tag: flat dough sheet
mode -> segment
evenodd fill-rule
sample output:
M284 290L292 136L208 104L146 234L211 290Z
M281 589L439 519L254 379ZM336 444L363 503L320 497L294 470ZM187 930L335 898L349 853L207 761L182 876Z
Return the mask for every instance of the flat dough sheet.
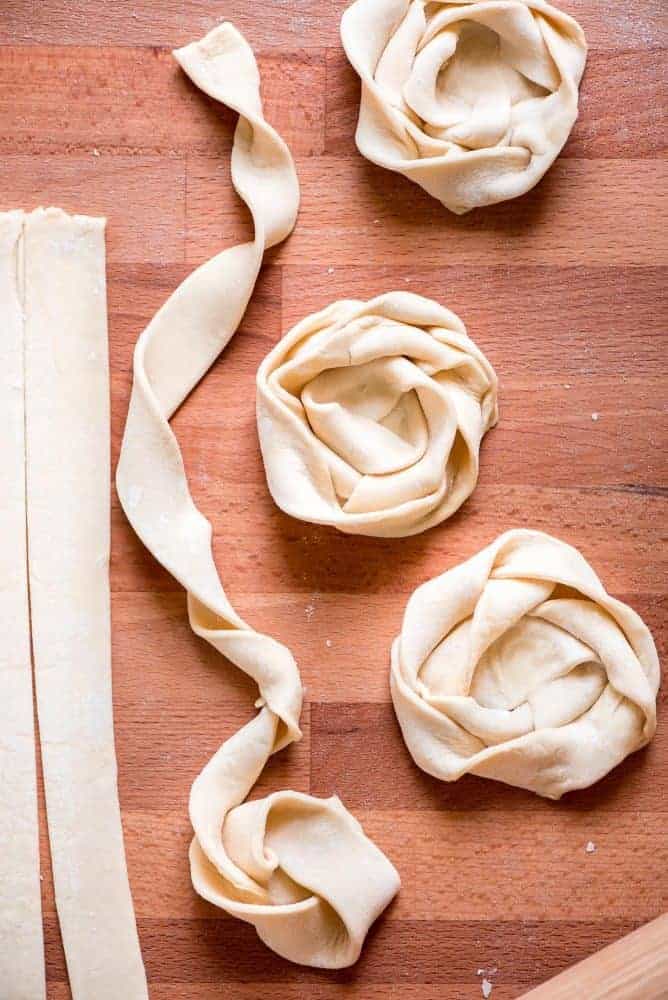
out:
M35 683L55 893L71 988L75 1000L116 1000L120 996L140 1000L148 996L128 882L118 798L112 711L109 572L109 480L110 448L104 234L105 220L68 215L56 209L38 210L22 218L22 281L28 565ZM25 851L24 870L32 867L35 859ZM34 840L32 807L29 836Z
M0 467L3 471L3 486L0 496L0 636L0 843L0 996L23 1000L42 1000L46 995L40 894L37 804L26 543L23 342L21 245L24 213L17 211L0 214L0 403Z

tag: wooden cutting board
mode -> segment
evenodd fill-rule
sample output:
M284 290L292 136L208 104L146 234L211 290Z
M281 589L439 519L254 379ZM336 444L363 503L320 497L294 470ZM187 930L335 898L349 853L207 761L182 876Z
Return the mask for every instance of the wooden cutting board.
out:
M266 113L295 153L304 201L296 232L268 259L243 325L227 350L174 420L196 501L213 523L216 558L229 595L242 616L292 647L307 687L303 742L278 756L263 775L256 792L289 787L319 795L339 794L401 871L404 889L372 933L356 968L329 974L292 965L269 953L250 928L195 898L187 872L187 796L192 779L221 743L252 715L253 688L187 628L184 595L134 538L114 498L112 562L115 718L126 846L144 956L154 1000L339 1000L464 1000L481 997L482 968L493 985L492 1000L510 1000L668 907L668 731L663 693L657 739L595 787L555 804L494 782L471 778L446 786L415 769L402 742L387 692L389 648L413 587L469 556L510 526L530 526L554 533L584 550L612 594L628 602L647 620L665 659L666 497L666 172L660 114L666 95L664 0L570 0L566 9L581 21L591 48L578 123L563 154L541 185L521 199L456 219L410 182L364 162L352 141L359 87L337 40L342 2L217 0L3 0L0 9L0 194L2 208L54 203L72 211L108 215L108 284L115 463L128 401L133 343L155 310L191 268L250 233L248 220L229 183L229 156L234 118L203 97L180 75L169 49L199 37L222 17L235 21L260 57ZM298 319L338 297L365 297L402 287L434 297L459 313L501 376L501 422L484 443L479 487L460 513L426 535L394 541L353 538L291 520L276 510L266 489L254 426L254 373L269 348ZM50 1000L69 998L44 844L44 901Z

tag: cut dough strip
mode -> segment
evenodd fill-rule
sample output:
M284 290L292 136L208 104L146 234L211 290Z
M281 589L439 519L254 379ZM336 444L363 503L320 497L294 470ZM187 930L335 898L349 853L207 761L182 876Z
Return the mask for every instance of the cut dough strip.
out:
M0 871L0 997L12 997L16 1000L42 1000L45 996L45 979L39 873L39 848L26 543L23 336L23 305L21 255L23 212L0 213L0 366L2 373L0 388L0 467L3 471L3 486L0 495L0 626Z
M334 968L351 964L358 956L368 928L396 893L400 883L395 869L336 798L323 800L291 792L280 792L258 801L243 803L271 754L300 738L301 684L298 669L289 651L273 639L254 631L238 616L227 599L213 560L210 525L191 499L180 449L167 421L229 341L238 326L256 282L265 249L285 239L295 224L299 200L298 182L288 147L262 116L258 72L252 50L232 25L223 23L198 42L174 52L181 67L204 92L240 113L232 153L232 182L252 213L255 230L254 242L227 249L192 273L165 303L139 339L135 351L133 389L117 475L118 494L130 522L146 546L187 591L191 628L257 682L259 714L223 745L193 784L189 806L194 835L190 855L193 885L200 895L256 927L258 934L274 951L298 963Z
M75 1000L116 1000L120 993L132 1000L146 1000L147 992L126 869L118 795L112 712L109 580L109 383L107 351L104 220L40 209L20 219L21 237L14 244L14 261L20 260L22 313L9 329L14 342L18 336L25 361L25 387L18 370L10 419L15 431L10 484L19 479L13 510L16 536L6 536L20 573L15 593L21 605L14 628L23 630L25 621L26 524L34 672L55 895L72 994ZM39 862L36 852L34 758L29 658L25 666L26 637L20 636L14 666L20 668L21 688L16 719L3 720L10 729L21 726L21 759L26 781L19 800L23 823L11 815L9 843L22 853L14 880L23 879L26 887L17 897L18 934L27 938L24 951L9 943L1 960L14 965L2 975L15 977L2 996L39 998L44 993L39 916ZM2 925L13 918L9 884L3 880ZM25 443L17 420L22 396L25 401ZM25 447L25 504L19 448ZM30 954L34 969L21 968ZM9 358L16 364L16 343Z

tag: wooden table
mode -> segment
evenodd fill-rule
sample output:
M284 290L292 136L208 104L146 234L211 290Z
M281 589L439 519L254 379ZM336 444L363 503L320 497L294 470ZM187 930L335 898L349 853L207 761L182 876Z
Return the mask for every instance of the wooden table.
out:
M115 462L128 401L133 342L156 309L190 269L251 231L228 180L233 115L222 114L180 75L169 48L197 38L222 17L235 21L259 55L267 115L295 152L304 200L293 238L269 256L243 325L227 351L174 420L196 501L213 523L216 557L229 595L247 620L291 645L307 686L303 741L272 761L256 791L287 787L341 797L400 869L404 889L373 931L358 966L334 975L291 965L265 949L252 929L197 899L190 885L185 854L191 833L185 809L190 782L221 742L252 715L252 687L188 629L183 593L143 550L114 500L112 568L116 730L127 853L143 949L153 1000L336 1000L462 1000L481 996L479 969L494 969L492 1000L508 1000L660 913L668 905L668 728L662 694L657 739L595 787L556 804L494 782L471 778L446 786L416 770L402 742L388 697L388 657L407 597L417 584L472 554L507 527L528 525L555 533L584 550L612 594L632 604L648 622L665 657L666 424L665 161L661 161L662 0L569 0L591 44L578 124L562 156L541 184L522 199L456 219L410 182L365 163L352 143L359 85L337 41L342 2L315 4L310 0L183 0L3 0L0 18L0 189L3 208L48 204L108 217L108 267ZM501 422L484 443L479 487L459 515L424 535L396 542L351 537L291 520L276 509L266 489L254 426L254 375L261 358L294 321L338 297L366 297L397 286L433 296L458 312L501 376ZM44 845L44 898L50 1000L69 997Z

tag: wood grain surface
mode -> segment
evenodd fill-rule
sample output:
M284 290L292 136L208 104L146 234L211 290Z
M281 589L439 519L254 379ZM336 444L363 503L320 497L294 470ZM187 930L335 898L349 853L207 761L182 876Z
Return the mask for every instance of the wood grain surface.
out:
M48 204L108 217L108 284L115 462L129 397L132 346L157 307L192 267L251 232L248 219L228 180L233 118L198 93L179 72L169 49L198 37L224 17L239 25L260 58L266 114L294 151L304 198L296 231L285 245L270 253L242 327L228 349L174 419L196 501L213 524L216 558L228 593L242 615L292 647L307 687L303 742L273 759L255 793L286 787L342 797L401 871L403 891L373 930L357 966L330 974L291 965L265 949L251 929L199 900L191 889L185 856L190 833L186 810L190 782L219 745L252 715L253 687L188 630L183 593L135 539L114 497L112 569L115 715L124 829L142 946L153 1000L340 1000L467 1000L481 996L481 968L493 985L492 1000L510 1000L668 908L668 727L662 690L657 738L595 787L555 803L472 776L446 786L418 771L405 751L388 697L389 648L413 587L472 554L506 528L533 525L581 547L611 591L643 615L666 659L665 590L667 555L666 270L665 51L665 0L570 0L565 8L579 19L591 44L578 122L563 154L538 188L518 200L456 218L409 181L365 163L352 142L359 87L337 40L342 2L219 0L3 0L0 4L0 208ZM261 358L294 321L338 297L367 297L398 286L432 296L458 312L499 373L501 421L483 444L480 486L458 515L424 535L397 541L352 538L291 520L276 509L266 489L254 425L254 375ZM50 1000L69 998L44 838L44 913Z

